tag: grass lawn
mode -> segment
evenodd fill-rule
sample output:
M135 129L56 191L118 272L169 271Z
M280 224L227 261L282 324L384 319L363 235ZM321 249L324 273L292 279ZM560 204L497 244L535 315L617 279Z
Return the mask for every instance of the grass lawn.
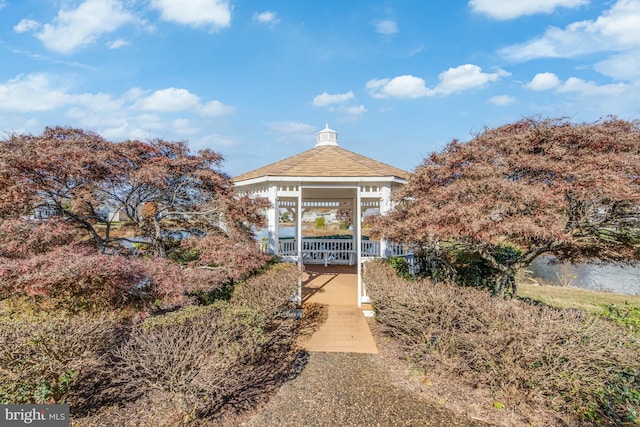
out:
M603 309L602 304L615 304L622 307L626 302L635 307L640 307L640 295L629 295L580 289L572 287L566 287L547 285L538 285L532 284L518 283L518 295L519 297L532 299L557 308L572 308L579 309L598 314L602 313Z

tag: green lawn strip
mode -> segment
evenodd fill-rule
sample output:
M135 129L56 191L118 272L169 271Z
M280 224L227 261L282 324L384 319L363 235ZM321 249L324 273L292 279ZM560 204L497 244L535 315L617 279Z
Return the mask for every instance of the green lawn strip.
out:
M519 283L518 286L518 297L531 299L554 307L566 309L578 309L597 314L603 313L603 305L614 304L624 307L625 303L635 307L640 307L640 295L630 295L565 287Z

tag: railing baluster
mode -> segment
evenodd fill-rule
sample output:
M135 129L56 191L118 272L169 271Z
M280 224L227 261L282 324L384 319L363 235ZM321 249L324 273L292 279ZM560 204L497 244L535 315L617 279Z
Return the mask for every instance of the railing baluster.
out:
M301 243L294 239L287 239L279 241L279 254L283 256L296 256L298 244L302 244L302 251L305 263L324 263L326 258L327 263L336 263L343 264L352 262L355 257L355 251L357 247L352 240L314 239L303 239ZM380 257L380 241L364 240L360 242L361 255L368 257ZM391 256L404 256L411 255L411 252L401 244L394 243L390 243L388 247ZM265 244L263 250L267 249Z

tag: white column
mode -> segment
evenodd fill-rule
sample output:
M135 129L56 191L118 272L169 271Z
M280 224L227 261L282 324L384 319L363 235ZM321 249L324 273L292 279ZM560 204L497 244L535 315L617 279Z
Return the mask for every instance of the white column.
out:
M362 215L361 208L361 196L360 185L356 190L355 228L354 233L356 245L356 258L357 268L358 290L358 307L362 307L363 292L362 271L361 240L361 219Z
M303 267L302 244L302 190L303 192L302 186L298 186L298 195L296 213L296 237L297 255L299 276L298 277L298 288L297 303L300 308L302 304L302 275Z
M279 229L279 210L277 196L277 184L270 184L268 191L268 198L271 206L267 211L268 242L268 252L275 255L279 255L279 237L278 233Z
M390 212L392 208L391 193L391 188L390 184L386 184L381 187L381 193L379 207L379 211L380 215L385 215ZM389 255L388 250L389 246L388 241L381 235L380 246L380 256L384 258Z

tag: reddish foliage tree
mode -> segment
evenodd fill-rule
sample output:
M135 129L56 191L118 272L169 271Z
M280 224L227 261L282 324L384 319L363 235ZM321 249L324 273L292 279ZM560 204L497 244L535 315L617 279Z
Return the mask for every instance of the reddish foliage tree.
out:
M211 267L220 272L224 272L229 280L237 280L246 277L249 273L259 269L267 263L271 256L257 251L257 243L252 239L248 239L241 237L230 239L225 235L221 233L209 233L206 237L189 239L182 242L182 247L186 249L193 249L198 251L199 255L198 259L190 264L201 267Z
M47 221L31 221L27 219L14 219L0 220L0 257L13 258L24 258L34 255L45 253L57 247L62 246L69 245L80 241L80 236L77 230L68 222L57 217L53 217Z
M31 215L39 208L51 209L71 220L78 226L90 233L100 247L107 247L108 235L100 235L94 226L101 218L97 209L108 201L100 191L100 184L110 175L108 161L111 156L111 145L97 134L69 128L46 128L41 136L23 135L12 135L6 140L0 141L0 174L4 185L0 189L0 213L2 218L21 218Z
M573 124L564 119L524 119L518 122L482 132L467 143L451 141L441 153L434 153L415 170L408 183L396 196L401 203L397 211L374 222L374 231L396 241L427 245L443 240L450 240L484 260L496 273L495 294L515 294L514 275L518 269L525 267L541 254L555 254L559 259L572 261L632 262L640 258L638 227L640 192L640 121L630 122L612 118L591 124ZM517 245L521 254L501 264L492 254L503 243Z
M13 135L0 143L0 218L22 218L43 207L52 208L63 217L88 233L102 251L117 249L123 239L112 237L111 230L115 217L105 216L105 211L123 213L134 232L154 244L157 256L166 257L167 245L175 236L196 235L201 236L213 230L223 231L228 235L250 235L250 227L261 223L260 209L266 206L266 200L237 197L229 177L219 170L222 160L221 155L205 149L196 154L191 154L185 142L171 142L156 140L148 142L134 141L112 143L93 133L71 128L55 127L46 129L41 136Z
M110 142L93 133L76 129L56 127L45 129L42 135L13 135L0 143L0 299L16 294L53 297L61 301L85 300L92 305L123 306L154 300L177 303L184 299L184 295L196 291L210 291L263 265L266 261L250 243L252 238L251 227L262 223L261 209L268 204L267 200L236 196L230 177L219 170L223 157L207 149L192 155L185 142L149 141ZM157 257L148 260L136 259L126 245L127 237L113 237L113 222L125 220L120 226L152 246ZM190 245L201 256L194 266L184 268L165 259L171 249L180 248L176 240L185 241L191 239L198 240ZM33 214L44 208L55 214L41 218ZM221 267L214 270L200 269L209 263ZM105 215L106 211L122 213L118 216Z

